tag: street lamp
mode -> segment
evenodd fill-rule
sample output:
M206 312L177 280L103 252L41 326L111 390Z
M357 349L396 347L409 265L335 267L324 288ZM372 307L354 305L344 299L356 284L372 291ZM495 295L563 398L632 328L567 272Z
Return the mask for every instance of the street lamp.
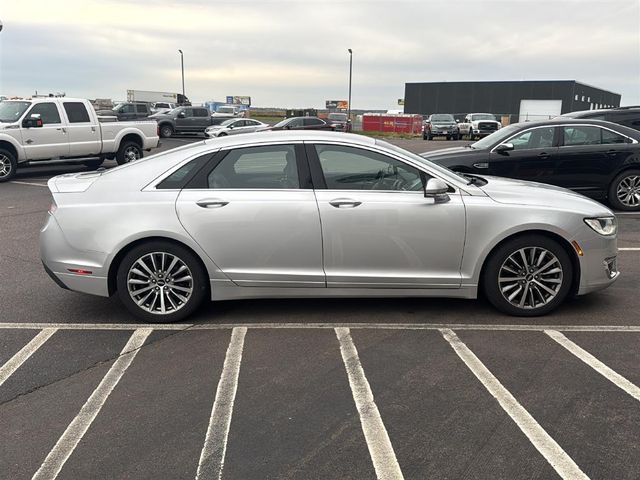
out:
M183 97L185 96L185 92L184 75L184 61L183 52L180 48L178 51L179 51L181 58L181 63L182 83L182 93Z
M349 80L348 101L348 120L351 121L351 101L352 79L352 53L353 53L351 48L349 48L348 51L350 55L349 66Z

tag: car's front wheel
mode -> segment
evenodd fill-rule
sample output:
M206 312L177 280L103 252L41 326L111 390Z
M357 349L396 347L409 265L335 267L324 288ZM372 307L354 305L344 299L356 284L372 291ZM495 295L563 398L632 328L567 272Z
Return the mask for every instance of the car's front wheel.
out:
M640 210L640 170L629 170L622 173L615 178L611 184L608 194L609 201L614 208L625 211L636 211Z
M573 267L569 255L557 241L541 235L522 235L506 242L491 254L483 271L482 284L485 295L491 304L499 310L510 315L519 316L537 316L547 314L559 306L570 292L573 278Z
M194 254L182 246L162 241L150 241L134 248L125 255L117 270L117 288L119 298L129 311L144 321L152 323L167 323L179 321L189 316L198 308L205 298L208 290L206 272Z
M160 137L164 138L168 138L172 136L174 132L174 131L173 127L169 124L164 124L162 125L161 125L159 130L160 134Z
M11 151L0 149L0 182L6 182L10 180L15 176L17 168L17 162L15 157Z

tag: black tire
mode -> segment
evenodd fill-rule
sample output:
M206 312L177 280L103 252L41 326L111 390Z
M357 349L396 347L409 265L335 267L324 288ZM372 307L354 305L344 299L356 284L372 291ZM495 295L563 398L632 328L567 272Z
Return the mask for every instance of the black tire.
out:
M83 162L85 166L86 166L91 170L95 170L100 167L103 163L104 162L104 158L98 158L100 159L88 160Z
M4 149L0 149L0 183L6 182L11 180L15 176L17 169L17 162L16 158L14 154L8 150Z
M461 138L460 134L456 134L454 137L455 142L456 141L460 140L460 136Z
M474 138L473 133L471 129L470 129L468 133L468 138L471 142Z
M168 138L170 137L174 134L174 130L172 126L169 124L161 124L159 128L159 133L160 137L164 138Z
M447 135L446 138L447 141L451 141L452 137L449 135Z
M116 156L116 160L119 166L127 163L143 158L143 150L137 142L132 141L128 140L121 143L120 147L117 152Z
M608 201L613 208L624 211L640 211L640 203L637 199L640 195L640 170L635 169L625 171L616 176L609 187L608 194ZM622 182L633 185L636 199L627 201L627 205L623 202L618 195L618 190Z
M481 280L483 292L490 303L497 309L504 313L514 316L529 317L545 315L558 307L565 299L571 290L573 281L573 266L568 253L558 242L545 236L533 234L527 234L510 239L493 251L486 261ZM513 278L518 280L514 289L503 293L499 285L500 270L510 256L522 249L526 249L531 247L542 248L553 254L561 266L561 272L548 274L545 275L561 275L560 283L548 284L557 289L554 297L548 298L546 303L530 308L523 308L513 304L504 296L519 291L521 281L526 293L530 284L535 285L535 289L542 294L547 293L539 286L535 269L535 262L531 262L534 272L529 271L524 278L520 278L520 272ZM552 258L545 255L541 268ZM517 301L523 297L517 294L513 301ZM554 270L556 268L552 265L546 271ZM520 263L525 263L520 256ZM559 278L551 278L552 282ZM507 283L505 287L513 284ZM534 291L532 295L537 296Z
M429 141L433 140L433 137L431 133L428 133L427 136L427 140Z
M227 136L228 134L224 132L222 132L217 136L220 137Z
M195 312L206 298L208 291L208 275L195 255L185 248L179 245L159 240L147 242L137 246L127 253L118 266L116 281L118 297L127 309L138 318L149 323L172 323L186 318ZM168 306L169 313L154 313L142 307L133 299L128 287L128 278L130 270L136 261L146 255L151 253L158 254L163 253L172 255L178 258L190 271L192 293L187 297L187 301L179 304L179 308L172 313L170 311L172 307ZM165 304L170 305L167 298ZM161 288L157 286L151 290ZM148 304L149 300L142 305Z

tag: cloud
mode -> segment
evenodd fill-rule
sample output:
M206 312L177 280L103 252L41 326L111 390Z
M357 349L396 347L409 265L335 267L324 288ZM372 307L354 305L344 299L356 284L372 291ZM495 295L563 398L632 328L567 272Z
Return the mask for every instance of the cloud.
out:
M228 95L251 95L256 106L322 106L325 99L339 99L347 97L349 48L354 49L353 104L355 108L391 108L404 93L405 81L549 79L574 79L623 94L623 104L640 104L640 4L636 0L590 1L559 0L455 1L455 8L437 9L444 4L428 1L396 0L297 0L277 0L218 2L201 0L171 1L84 0L34 1L5 3L1 14L5 27L0 36L0 92L4 94L62 91L74 96L124 98L128 89L175 91L181 90L179 47L185 52L186 92L194 101L219 100Z

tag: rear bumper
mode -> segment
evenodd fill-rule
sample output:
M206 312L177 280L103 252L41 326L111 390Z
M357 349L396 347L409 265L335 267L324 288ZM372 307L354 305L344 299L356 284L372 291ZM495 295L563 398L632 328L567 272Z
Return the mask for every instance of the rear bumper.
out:
M46 223L40 233L40 247L41 259L45 270L58 286L66 289L105 297L109 296L108 287L107 271L103 266L107 256L100 252L76 250L67 242L59 225L53 216L49 215ZM70 270L82 270L92 272L89 274L82 274L74 273Z

